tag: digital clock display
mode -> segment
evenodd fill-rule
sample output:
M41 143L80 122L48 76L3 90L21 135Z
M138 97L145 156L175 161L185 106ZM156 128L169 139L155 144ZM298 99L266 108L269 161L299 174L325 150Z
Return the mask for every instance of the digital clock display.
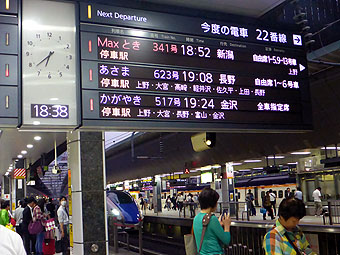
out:
M69 117L69 107L68 105L46 104L31 104L31 117L34 118L44 118L63 119L68 119Z
M154 128L154 123L165 123L180 130L191 128L202 131L215 125L219 129L234 128L257 129L288 129L301 130L310 129L312 124L306 54L302 46L302 36L293 33L268 29L252 28L240 25L222 25L209 21L196 23L195 19L184 17L180 29L178 25L182 17L178 16L174 26L166 14L162 14L168 23L159 23L154 31L143 29L143 23L133 28L120 27L122 21L113 19L110 27L110 21L100 16L104 7L93 6L94 9L102 10L90 19L82 13L81 17L85 23L81 24L81 42L83 113L84 123L93 123L97 120L104 120L103 125L111 120L114 127L116 119L134 127ZM157 14L143 12L146 20L163 19ZM106 27L88 23L106 23ZM88 11L83 5L81 10Z

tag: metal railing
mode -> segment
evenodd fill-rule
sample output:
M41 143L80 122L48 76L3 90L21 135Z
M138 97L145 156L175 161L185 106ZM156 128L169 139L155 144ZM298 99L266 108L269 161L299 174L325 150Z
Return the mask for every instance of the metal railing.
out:
M235 217L237 221L238 220L245 220L250 221L250 204L247 202L219 202L219 213L222 214L223 210L224 209L228 209L229 212L231 217Z
M231 245L226 248L225 249L225 255L252 255L254 254L252 249L249 249L246 245L238 244L234 244L232 245Z
M108 223L109 225L109 234L111 242L111 244L113 240L114 252L117 253L119 252L119 244L124 244L122 245L126 246L127 250L131 250L130 249L129 233L124 229L128 228L132 228L135 229L139 231L138 240L138 246L139 254L142 255L143 253L143 240L142 238L143 234L142 230L143 224L142 220L139 224L135 225L132 225L126 224L119 222L113 217L109 217ZM118 236L121 235L125 236L125 242L120 242Z
M328 225L340 224L340 200L328 200L327 203L327 208L328 206L327 213L326 211L323 215L323 219L324 225L330 224Z

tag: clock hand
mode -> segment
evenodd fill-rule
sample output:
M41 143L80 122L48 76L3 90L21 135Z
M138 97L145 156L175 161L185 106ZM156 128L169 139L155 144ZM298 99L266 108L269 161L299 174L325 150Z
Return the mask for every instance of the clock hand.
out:
M50 58L54 53L54 51L50 51L50 53L46 62L45 67L47 66Z
M47 59L51 57L50 56L54 53L54 51L50 51L48 55L35 66L38 66Z

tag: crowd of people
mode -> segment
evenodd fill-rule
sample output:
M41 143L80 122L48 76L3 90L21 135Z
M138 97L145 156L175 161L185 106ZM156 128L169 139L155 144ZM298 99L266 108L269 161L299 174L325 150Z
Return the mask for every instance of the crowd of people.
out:
M1 232L7 232L7 238L1 236L0 241L0 251L6 251L5 254L26 255L36 254L34 255L55 254L55 239L56 235L55 231L58 231L59 237L57 244L59 251L64 255L68 254L69 241L68 234L68 226L69 216L67 210L67 202L66 197L63 196L58 200L53 201L51 197L47 200L41 198L37 200L33 197L26 198L18 202L18 206L11 215L9 201L1 201L0 224L1 228L0 229ZM12 242L15 242L13 247L8 246ZM57 226L57 228L52 228L49 226ZM11 242L5 242L8 238Z
M164 205L164 209L167 209L168 211L173 210L178 210L180 214L181 213L182 213L185 206L188 206L190 213L191 218L195 217L196 211L198 209L199 205L198 198L199 194L198 193L194 194L190 193L188 194L184 194L184 192L179 192L181 193L176 194L164 196L163 198L165 201ZM140 194L139 197L139 201L140 209L144 211L147 207L149 210L153 210L153 206L152 199L150 199L150 203L147 202L149 201Z
M270 216L272 220L277 216L277 211L276 202L277 196L275 192L271 189L269 189L262 198L262 208L260 212L263 214L263 220L266 220L266 215ZM303 201L303 195L300 187L297 187L297 191L293 192L288 187L285 191L285 198L294 198L298 200ZM256 210L255 210L251 208L255 208L253 203L254 199L252 195L251 190L249 190L247 196L251 198L246 199L251 209L251 210L251 215L256 215ZM253 211L255 211L255 214L253 213L252 212Z
M292 254L300 254L317 255L312 250L304 234L298 226L299 222L306 214L306 208L301 198L301 192L296 192L294 194L287 189L286 196L279 205L278 212L278 218L273 226L264 237L263 246L266 255L279 254L285 255ZM224 254L223 245L229 245L231 238L230 228L231 224L231 220L229 214L223 214L218 218L213 214L217 208L217 203L219 196L217 192L210 188L204 188L198 198L201 210L194 219L193 224L193 236L198 254L203 255ZM276 197L270 195L272 190L266 192L266 207L273 206ZM247 197L250 203L255 200L249 189ZM187 255L192 248L190 242L186 242Z

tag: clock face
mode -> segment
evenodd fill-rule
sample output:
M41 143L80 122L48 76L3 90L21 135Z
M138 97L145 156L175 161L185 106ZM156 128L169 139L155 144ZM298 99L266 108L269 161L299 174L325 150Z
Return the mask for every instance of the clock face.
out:
M45 127L66 126L71 126L73 127L78 125L78 117L77 102L79 102L77 71L76 38L76 8L74 3L57 1L39 0L22 1L22 84L23 106L23 126L40 125ZM64 113L67 105L67 119Z
M36 33L32 34L30 38L26 38L25 44L26 44L23 60L23 64L27 67L28 71L36 78L55 79L60 80L62 79L74 71L74 58L72 41L67 33L48 31L36 31Z

